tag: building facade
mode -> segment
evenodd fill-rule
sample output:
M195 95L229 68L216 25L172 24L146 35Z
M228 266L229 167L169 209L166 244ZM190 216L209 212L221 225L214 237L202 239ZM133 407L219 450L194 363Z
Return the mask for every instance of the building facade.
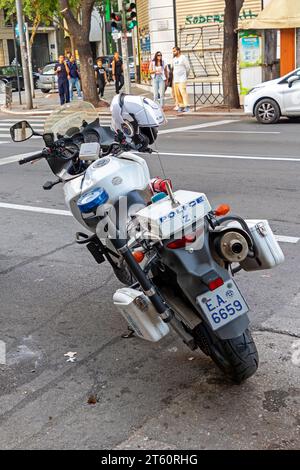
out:
M34 70L36 70L45 65L45 64L57 59L59 44L59 38L57 30L54 26L41 26L38 30L32 48L32 61ZM4 16L4 12L0 10L0 66L10 65L15 59L14 37L14 33L12 25L5 22ZM20 64L20 50L18 44L17 47L18 60ZM31 33L32 29L29 25L29 34Z
M208 82L222 82L222 76L223 39L224 31L224 18L225 0L176 0L176 21L177 42L182 51L189 59L191 67L191 72L190 79L195 81ZM260 11L262 6L261 0L245 0L240 16L241 20L255 18Z
M222 83L222 75L223 35L225 0L163 0L137 0L138 25L139 41L140 45L141 79L142 83L150 83L150 78L147 72L147 63L157 50L161 51L167 64L172 62L172 49L175 44L179 46L190 61L191 68L190 81L198 81L210 83ZM262 8L262 0L245 0L241 15L241 20L255 18Z

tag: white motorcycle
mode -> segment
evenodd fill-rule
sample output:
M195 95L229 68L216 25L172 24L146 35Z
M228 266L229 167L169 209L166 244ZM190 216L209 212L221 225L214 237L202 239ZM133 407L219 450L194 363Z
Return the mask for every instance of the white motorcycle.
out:
M45 158L58 180L43 185L46 191L59 183L63 184L66 203L74 217L88 232L77 232L76 239L79 244L85 244L98 264L108 261L120 281L126 286L117 290L112 300L127 321L133 334L150 341L158 341L169 333L171 326L191 350L199 348L215 362L235 383L240 383L254 374L258 366L258 353L249 329L248 306L234 279L234 275L241 270L250 271L272 268L284 262L284 256L266 220L248 221L228 214L230 207L223 205L213 210L205 194L181 189L173 191L171 180L157 177L152 180L145 160L136 153L152 153L151 146L157 138L159 126L166 121L162 111L152 100L128 95L118 95L111 101L112 127L102 127L93 105L83 102L65 105L47 119L43 138L46 146L43 151L21 160L20 164ZM23 141L37 134L25 120L11 127L13 141Z

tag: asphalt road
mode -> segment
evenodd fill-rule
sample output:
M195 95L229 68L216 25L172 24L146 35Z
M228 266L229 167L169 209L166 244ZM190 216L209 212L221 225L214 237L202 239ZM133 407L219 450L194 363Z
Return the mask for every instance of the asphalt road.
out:
M272 271L240 274L236 279L251 308L252 331L259 349L260 366L256 375L240 387L230 384L206 356L199 352L190 352L173 333L158 344L145 343L136 338L122 339L126 324L112 306L112 295L119 286L108 265L97 266L84 247L74 244L74 233L79 227L71 217L32 211L32 207L65 210L60 186L49 192L42 191L42 184L52 177L46 163L18 167L18 155L41 149L41 138L16 145L11 142L7 130L12 120L8 115L0 115L0 318L1 326L0 339L6 343L7 363L0 366L0 448L124 449L133 448L166 449L249 449L299 449L300 437L300 352L300 291L299 287L300 243L300 200L299 195L300 145L300 124L286 121L274 126L260 126L250 119L186 116L171 120L162 130L157 142L160 158L155 154L146 157L153 176L162 175L161 163L166 175L172 179L174 187L200 191L207 194L213 207L222 201L231 205L232 212L247 218L268 218L276 234L287 237L282 245L286 258L285 264ZM65 352L77 351L77 362L66 362ZM41 130L43 118L34 117L31 121ZM87 404L91 396L96 398L96 404ZM17 205L29 206L28 212Z

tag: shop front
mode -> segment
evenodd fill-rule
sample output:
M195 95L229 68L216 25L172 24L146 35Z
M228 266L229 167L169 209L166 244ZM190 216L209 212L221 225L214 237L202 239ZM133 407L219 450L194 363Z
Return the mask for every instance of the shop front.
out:
M300 0L268 0L262 12L254 20L250 21L243 25L243 29L253 29L263 31L278 30L279 32L280 68L280 75L282 76L288 73L300 65Z
M196 82L213 83L222 83L222 77L223 38L224 32L224 20L225 0L176 0L176 14L177 36L177 42L182 51L189 59L191 67L190 79ZM261 0L245 0L243 7L240 14L240 21L247 20L256 18L260 11L262 4Z

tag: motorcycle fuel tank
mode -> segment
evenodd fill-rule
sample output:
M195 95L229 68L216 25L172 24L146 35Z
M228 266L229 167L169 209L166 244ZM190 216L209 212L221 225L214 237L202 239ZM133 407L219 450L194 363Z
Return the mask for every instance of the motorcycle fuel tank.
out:
M144 159L130 152L125 152L118 157L110 156L104 157L93 162L86 171L84 175L80 177L65 183L64 190L66 203L77 220L82 224L82 219L81 214L77 206L77 201L80 196L89 191L99 187L104 188L107 193L109 198L107 202L113 205L122 196L127 195L130 191L137 190L145 190L150 182L150 176L148 167Z

